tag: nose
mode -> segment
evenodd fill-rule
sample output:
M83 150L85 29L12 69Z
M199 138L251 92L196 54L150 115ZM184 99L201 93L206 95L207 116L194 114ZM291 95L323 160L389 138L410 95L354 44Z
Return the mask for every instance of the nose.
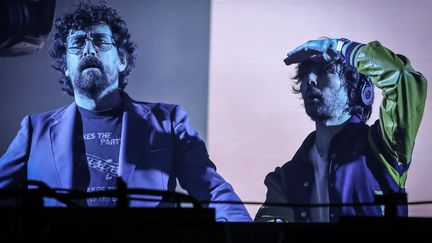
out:
M86 56L90 55L94 56L96 55L96 51L91 39L89 38L87 38L85 42L84 50L83 51L83 55Z
M308 85L313 86L318 86L317 79L317 75L313 73L309 73L308 78Z

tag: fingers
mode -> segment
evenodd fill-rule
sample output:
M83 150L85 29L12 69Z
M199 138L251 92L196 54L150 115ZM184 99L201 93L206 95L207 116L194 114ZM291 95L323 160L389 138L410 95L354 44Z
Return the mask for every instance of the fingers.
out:
M284 60L285 64L288 65L289 65L302 62L308 59L317 57L322 57L322 54L319 52L312 50L307 50L309 51L297 52L295 53L290 55L286 58Z
M304 44L298 47L292 51L288 53L287 57L284 61L286 65L290 65L295 63L299 63L304 61L314 56L321 55L323 54L318 50L317 51L318 48L316 44L311 42L312 41L309 41Z
M311 41L309 41L296 48L287 54L288 56L292 56L304 51L308 51L309 49L310 44L309 42Z
M302 62L310 58L321 57L326 61L331 61L337 56L335 51L337 40L331 39L321 39L319 40L312 40L307 42L288 53L288 57L284 59L285 65L289 65Z

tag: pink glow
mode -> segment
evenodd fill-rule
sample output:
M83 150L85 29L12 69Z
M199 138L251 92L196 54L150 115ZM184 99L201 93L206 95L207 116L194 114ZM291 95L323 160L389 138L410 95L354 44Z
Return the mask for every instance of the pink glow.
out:
M385 46L397 53L402 53L410 59L414 68L423 73L428 80L432 80L432 61L430 48L427 44L432 36L432 2L420 0L408 1L398 0L368 1L352 1L334 0L326 1L312 0L300 1L272 0L268 1L252 0L213 0L212 5L209 89L209 109L208 142L210 155L221 173L234 187L241 198L246 201L265 201L266 188L263 183L265 175L290 160L307 134L314 130L314 125L306 115L298 95L294 95L291 91L293 68L285 66L282 61L288 51L308 40L324 36L333 37L343 37L363 43L378 40ZM432 135L431 89L430 89L423 121L416 142L412 166L409 172L407 186L409 201L432 200ZM432 216L432 205L410 207L410 216ZM377 95L371 122L378 118L377 109L381 99L380 92L376 90ZM258 207L248 206L249 211L253 218Z

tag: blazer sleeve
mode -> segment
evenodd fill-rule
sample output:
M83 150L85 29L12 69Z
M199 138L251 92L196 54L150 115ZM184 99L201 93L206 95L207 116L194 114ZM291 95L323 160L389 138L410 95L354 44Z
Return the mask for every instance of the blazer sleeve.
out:
M204 142L200 137L198 133L189 123L188 115L182 106L176 106L171 115L172 127L175 144L175 171L181 186L191 195L200 201L210 201L208 207L214 207L216 211L216 221L251 221L249 214L239 198L234 191L233 187L218 174L215 166L210 159ZM234 201L239 204L212 203L218 201Z
M26 116L21 123L20 129L18 133L10 145L5 153L1 156L0 161L0 189L11 189L17 185L18 183L27 179L27 162L29 155L31 140L32 128L30 118L30 116Z

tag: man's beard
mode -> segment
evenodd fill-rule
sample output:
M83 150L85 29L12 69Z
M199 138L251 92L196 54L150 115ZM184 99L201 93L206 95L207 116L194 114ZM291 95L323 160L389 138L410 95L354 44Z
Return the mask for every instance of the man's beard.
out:
M306 112L307 114L311 119L312 120L316 122L322 122L327 120L330 118L331 118L330 112L328 111L328 107L324 107L322 106L318 108L310 108L306 107Z
M96 97L102 93L109 85L109 83L105 73L101 73L101 71L95 70L87 70L83 73L80 73L78 77L73 82L74 89L79 93L88 97Z
M80 94L89 97L97 97L110 86L115 83L109 79L100 61L93 57L88 58L83 60L79 68L79 75L72 81L74 90Z
M313 105L309 105L305 104L306 113L313 121L318 122L325 122L329 120L336 119L342 116L346 110L347 100L347 94L344 92L333 92L326 95L321 96L318 104Z

